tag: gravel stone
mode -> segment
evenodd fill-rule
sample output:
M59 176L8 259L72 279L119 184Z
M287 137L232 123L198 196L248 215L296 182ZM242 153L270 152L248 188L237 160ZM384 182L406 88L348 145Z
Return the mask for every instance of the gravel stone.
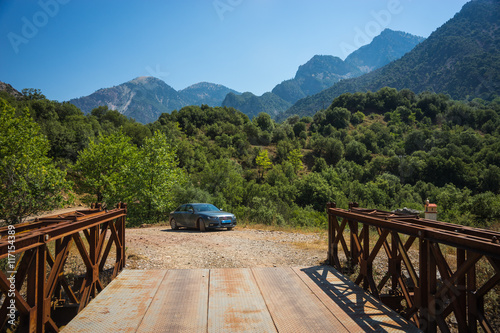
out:
M241 228L236 228L229 232L225 230L212 230L205 232L185 229L173 230L165 226L155 226L147 228L126 229L126 248L127 260L126 269L166 269L263 267L313 266L321 264L326 260L327 250L326 234L312 233L307 234L278 231L272 231Z

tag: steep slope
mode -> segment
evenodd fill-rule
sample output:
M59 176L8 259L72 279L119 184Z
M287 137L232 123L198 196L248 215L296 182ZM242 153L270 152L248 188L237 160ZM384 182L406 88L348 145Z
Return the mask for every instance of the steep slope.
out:
M280 83L272 90L272 95L265 94L265 98L270 99L275 103L273 109L278 110L286 109L287 102L293 104L300 99L317 93L330 87L341 80L356 77L380 67L402 56L421 42L424 38L411 35L403 32L386 29L369 44L355 51L344 61L337 57L329 55L315 55L305 64L299 67L294 78ZM247 110L252 109L252 113L267 112L264 99L257 103L254 98L246 100L253 105L245 105L241 99L228 98L224 101L223 105ZM263 106L259 109L254 109L259 105ZM233 100L237 104L231 104Z
M367 73L382 67L391 62L400 58L406 53L413 49L413 48L426 39L424 38L400 31L394 31L386 28L379 36L375 37L371 43L363 46L353 52L345 59L345 63L357 68L363 73Z
M178 92L161 80L153 77L138 77L138 78L114 87L101 89L88 96L70 100L70 102L86 113L99 106L104 105L134 119L139 122L144 123L154 122L163 113L168 113L176 109L180 109L185 106L190 105L194 105L207 104L211 106L219 106L227 93L231 92L238 93L233 90L223 86L204 82L196 84Z
M295 103L299 98L314 94L331 86L342 79L356 76L362 73L356 68L341 60L340 58L328 55L316 55L305 64L299 66L294 79L285 81L275 87L271 92L280 97L284 100L291 103Z
M370 44L363 46L349 55L343 62L339 57L329 56L315 56L305 64L300 66L296 74L294 79L285 81L275 87L272 92L288 102L293 103L300 99L309 95L313 95L323 90L328 88L343 79L357 77L365 73L370 72L387 64L394 60L398 59L411 50L417 45L425 39L400 31L394 31L386 28L382 33L374 38Z
M23 97L22 93L21 93L11 86L10 84L6 83L0 81L0 91L4 91L10 95L11 95L16 98L21 98Z
M174 109L180 109L185 103L177 91L162 81L152 77L139 77L132 80L114 87L101 89L88 96L70 100L69 102L80 108L85 113L89 113L92 109L102 105L108 106L108 108L116 110L125 115L133 118L139 122L144 123L155 121L161 113L168 112Z
M346 92L367 91L375 91L385 86L401 89L407 88L417 93L424 91L449 94L453 99L471 99L476 97L491 99L500 92L500 14L500 0L474 0L464 5L461 11L403 57L382 68L357 78L344 80L318 94L300 100L282 115L280 119L296 114L303 115L312 115L325 104L329 105L334 98Z

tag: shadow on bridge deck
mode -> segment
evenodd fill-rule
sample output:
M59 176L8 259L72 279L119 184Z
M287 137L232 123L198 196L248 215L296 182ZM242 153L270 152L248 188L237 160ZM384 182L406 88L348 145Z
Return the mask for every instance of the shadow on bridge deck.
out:
M113 281L81 312L64 328L64 332L289 332L415 332L419 330L330 266L319 266L303 268L245 268L166 270L125 270Z

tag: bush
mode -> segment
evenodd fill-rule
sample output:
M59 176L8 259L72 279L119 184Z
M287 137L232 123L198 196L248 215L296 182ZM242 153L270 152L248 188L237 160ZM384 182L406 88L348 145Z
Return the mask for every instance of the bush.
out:
M316 210L311 206L307 206L303 208L299 207L294 208L291 213L289 224L295 227L310 228L312 227L317 228L326 228L327 224L327 219L326 214L322 211L320 212Z
M267 225L284 225L285 221L282 215L278 211L277 205L266 198L260 197L254 197L250 203L251 209L249 213L251 218L252 222L259 223Z

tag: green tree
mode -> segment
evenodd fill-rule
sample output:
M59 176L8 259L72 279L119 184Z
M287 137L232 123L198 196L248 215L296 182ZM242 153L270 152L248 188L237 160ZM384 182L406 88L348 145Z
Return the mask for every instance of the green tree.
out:
M151 137L151 132L149 128L142 124L133 122L128 122L130 123L126 123L123 127L123 130L124 134L131 138L132 142L133 143L139 147L142 146L146 138Z
M262 112L258 114L258 116L253 119L254 124L259 127L262 131L272 132L275 126L273 121L270 115L266 113Z
M321 157L315 157L315 160L314 165L312 169L312 171L316 172L320 172L324 170L328 167L328 165L325 159Z
M481 219L492 218L496 218L500 217L500 196L495 196L492 192L486 191L488 192L481 193L472 197L471 208L471 212L477 216Z
M70 189L70 183L65 180L66 173L56 168L47 154L49 150L49 142L40 132L40 128L32 119L26 109L16 116L16 110L5 101L0 99L0 215L0 219L4 219L9 224L21 223L29 215L59 207L66 202L63 194Z
M259 166L260 170L260 174L261 180L264 176L264 174L266 170L271 168L272 164L269 158L267 150L261 150L258 154L256 158L256 164Z
M28 88L26 88L22 90L23 98L26 100L42 100L46 98L45 95L42 94L40 89Z
M88 193L96 196L91 199L109 205L113 205L119 201L127 202L130 198L127 194L126 188L128 180L127 177L130 171L131 161L135 161L138 151L136 147L130 143L131 140L120 131L106 135L102 135L96 140L91 141L88 147L79 153L78 159L75 165L75 171L79 173L79 190L84 193Z
M297 185L298 193L296 202L302 207L310 206L319 211L323 210L327 202L336 202L338 203L343 201L343 195L330 185L326 179L325 180L320 173L312 172L304 177L304 178L298 181Z
M241 166L233 160L227 158L225 159L211 160L200 173L195 178L200 187L215 197L214 204L219 207L223 208L229 205L228 210L232 207L237 207L241 204L244 193L244 187L243 189L244 180Z
M302 161L303 155L299 149L295 149L291 151L290 151L288 156L288 160L293 166L296 173L301 170L303 169L303 165Z
M158 131L150 138L147 138L142 148L140 149L136 159L132 162L133 166L129 169L128 178L128 185L126 189L131 200L129 204L129 219L133 223L139 222L143 223L154 222L158 222L168 219L168 212L174 208L175 202L174 187L185 184L185 175L182 169L178 168L178 161L175 154L175 150L170 146L165 135Z
M327 162L332 165L336 165L342 158L344 154L344 148L342 143L340 140L332 138L325 138L324 143L324 145L322 149L323 150L323 154L322 154Z
M325 114L326 116L326 122L327 124L331 124L336 128L344 128L348 127L351 114L348 110L344 108L334 107L335 108L331 108L327 109Z
M365 115L360 111L358 111L352 115L351 118L351 123L354 125L360 124L364 121L365 117Z
M277 143L276 148L276 157L275 162L280 163L284 162L287 158L288 157L291 150L295 149L295 146L293 142L289 140L282 140Z
M297 123L293 125L293 131L296 137L298 137L302 132L306 132L307 131L307 127L305 123L303 122L297 122Z
M345 154L345 159L353 161L360 165L363 165L365 160L369 157L366 147L363 143L353 140L346 145Z
M500 167L494 165L490 165L488 169L484 170L482 180L482 190L486 192L486 191L490 191L494 193L499 194L500 192Z

